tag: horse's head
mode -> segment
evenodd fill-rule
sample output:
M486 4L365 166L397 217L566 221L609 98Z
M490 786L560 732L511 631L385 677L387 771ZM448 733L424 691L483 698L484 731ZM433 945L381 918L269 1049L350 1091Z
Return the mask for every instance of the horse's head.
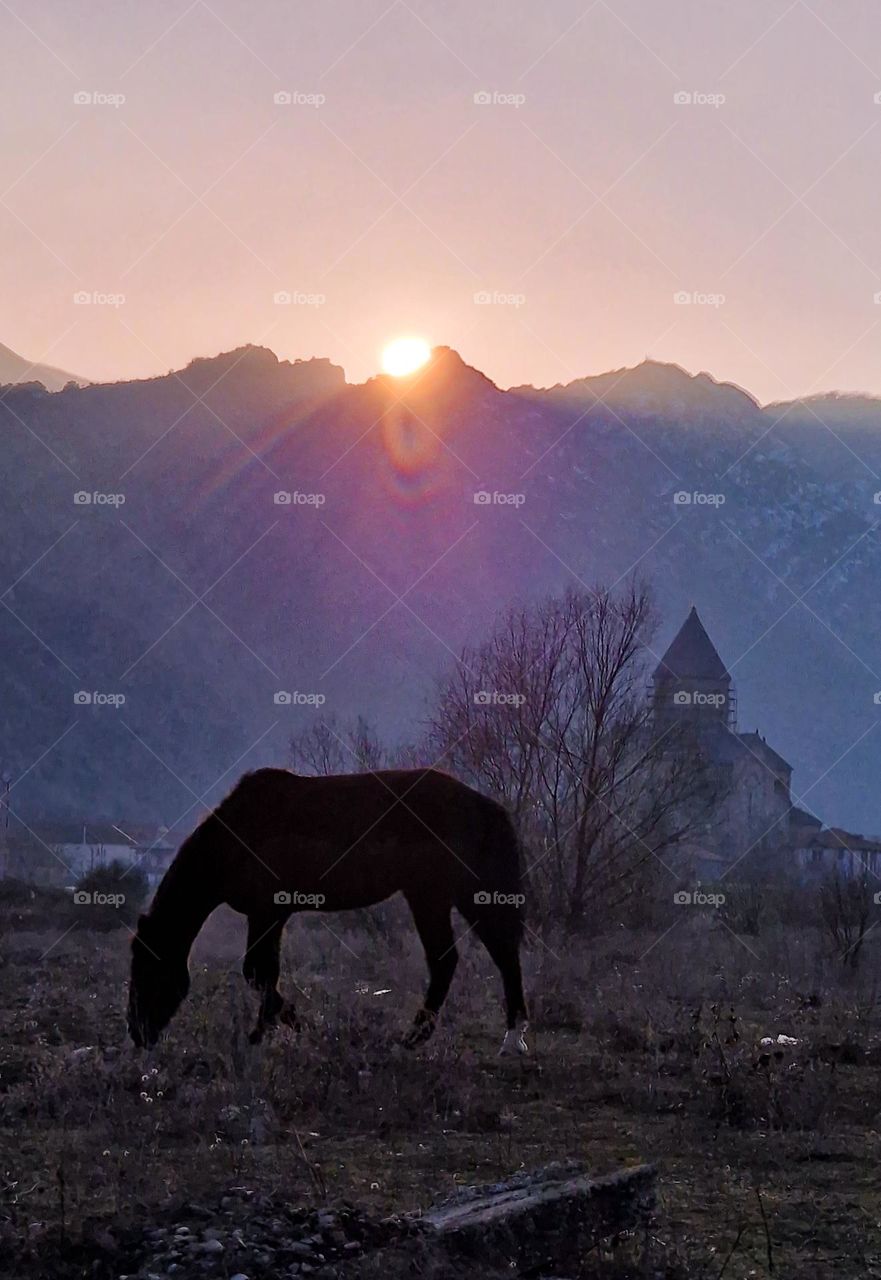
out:
M189 975L185 954L178 952L173 940L162 935L148 915L139 917L138 931L132 942L132 961L127 1022L129 1033L137 1047L152 1047L173 1016L189 989Z

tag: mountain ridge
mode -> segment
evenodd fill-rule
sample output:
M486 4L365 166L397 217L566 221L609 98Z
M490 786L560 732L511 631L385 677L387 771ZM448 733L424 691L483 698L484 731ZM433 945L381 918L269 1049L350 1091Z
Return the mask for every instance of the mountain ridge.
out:
M5 386L30 383L41 383L50 392L58 391L71 382L84 386L89 380L63 370L37 362L32 362L21 356L10 348L0 342L0 386Z
M126 814L171 825L190 804L212 802L231 770L284 761L288 737L316 713L310 705L276 705L278 689L325 695L322 714L369 714L388 737L417 736L437 678L464 644L478 642L504 608L578 582L613 581L636 570L653 580L663 624L651 648L657 658L694 603L731 667L745 724L757 725L795 768L795 791L826 820L853 829L881 829L872 783L879 763L874 735L881 666L874 656L881 618L877 595L881 555L875 530L881 461L881 413L864 404L828 431L811 413L770 414L745 393L674 367L637 366L634 381L609 373L601 401L592 385L567 392L499 388L450 348L436 348L430 367L403 380L380 375L356 384L328 360L282 361L267 349L248 345L151 380L94 384L50 394L32 385L11 388L0 410L10 480L0 496L7 529L0 629L8 658L0 707L0 764L25 780L11 793L22 814L93 819ZM76 706L73 694L80 690L125 693L123 707Z
M70 381L82 386L126 386L156 383L167 377L180 378L207 370L225 372L241 364L295 370L303 366L326 370L339 378L340 386L355 387L417 385L431 369L443 364L447 372L454 371L503 394L575 397L583 393L601 400L610 388L639 386L640 390L660 396L679 390L697 398L717 393L726 397L742 397L751 407L766 412L778 412L794 406L864 406L869 410L881 406L881 394L840 389L806 394L763 404L743 386L705 370L692 372L676 362L658 360L647 356L636 364L579 376L566 382L543 385L520 383L504 388L467 360L453 347L441 343L432 349L428 365L403 378L379 372L359 382L347 380L344 368L325 356L282 358L263 344L248 343L211 355L195 355L178 368L137 378L102 380L88 379L38 362L32 363L0 342L0 385L25 385L20 378L4 378L5 361L15 362L21 373L34 373L26 381L44 384L47 390L59 390ZM55 377L65 381L50 388L38 374L40 370Z

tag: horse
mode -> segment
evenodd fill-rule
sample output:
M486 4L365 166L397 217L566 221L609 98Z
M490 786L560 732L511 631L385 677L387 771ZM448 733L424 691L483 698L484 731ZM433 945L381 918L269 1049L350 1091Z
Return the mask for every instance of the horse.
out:
M429 980L424 1000L403 1043L411 1049L431 1036L457 967L458 956L451 915L454 906L486 949L503 977L507 1027L500 1053L526 1052L526 1018L519 953L523 930L520 847L511 818L501 805L438 769L393 770L333 776L302 776L280 768L265 768L244 775L229 794L184 841L158 887L148 913L140 916L133 940L127 1023L135 1046L152 1048L189 991L188 953L206 918L223 903L247 917L247 942L243 964L244 979L259 993L259 1013L249 1040L258 1044L268 1029L280 1024L298 1028L295 1006L278 993L281 935L290 916L301 911L343 911L369 907L400 893L407 902L427 960Z

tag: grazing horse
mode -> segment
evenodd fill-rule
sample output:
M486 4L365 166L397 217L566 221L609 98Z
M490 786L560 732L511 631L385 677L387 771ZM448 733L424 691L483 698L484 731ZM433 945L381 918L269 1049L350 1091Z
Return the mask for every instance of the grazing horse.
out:
M382 771L350 775L307 777L268 767L246 775L182 845L157 890L148 914L140 917L133 945L127 1026L136 1046L152 1046L189 990L188 953L207 916L223 902L248 917L248 936L242 972L260 996L258 1021L250 1041L259 1042L265 1030L279 1022L296 1027L295 1009L278 992L280 941L287 920L298 911L339 911L368 907L401 892L409 906L426 955L430 977L424 1003L404 1041L410 1048L429 1037L450 986L458 960L451 918L453 906L464 917L502 973L508 1025L501 1052L525 1051L526 1015L519 956L522 926L519 846L510 817L499 804L436 769Z

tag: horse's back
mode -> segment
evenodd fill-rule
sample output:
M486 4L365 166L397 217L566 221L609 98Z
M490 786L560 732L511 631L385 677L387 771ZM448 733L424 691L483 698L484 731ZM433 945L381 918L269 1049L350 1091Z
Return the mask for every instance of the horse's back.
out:
M519 858L511 821L503 807L447 773L433 768L384 770L358 774L306 776L268 767L244 776L216 812L223 835L237 837L225 842L229 851L223 860L232 885L261 897L280 888L322 895L328 911L378 901L400 890L409 896L434 894L452 904L467 903L483 888L516 890L519 885Z
M232 801L238 807L245 803L305 804L314 798L326 800L358 800L366 796L384 796L389 800L407 801L412 806L417 803L452 802L481 805L496 805L489 798L447 773L434 767L379 770L333 775L300 775L284 769L267 767L245 774L223 803L227 807Z

